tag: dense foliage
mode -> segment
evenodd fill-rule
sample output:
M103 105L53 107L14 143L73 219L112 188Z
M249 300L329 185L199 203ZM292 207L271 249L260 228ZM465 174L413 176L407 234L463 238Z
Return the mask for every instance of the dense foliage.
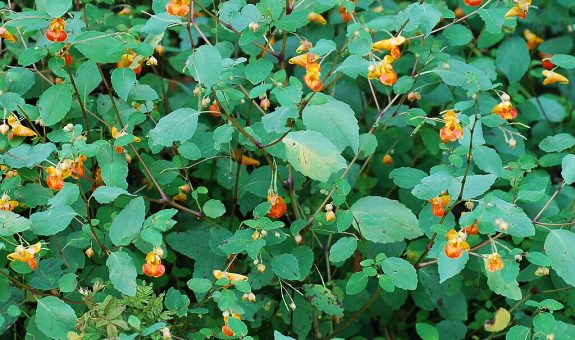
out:
M0 124L0 331L14 339L185 338L329 339L334 338L462 339L466 338L575 339L575 135L575 88L569 81L575 68L574 45L575 2L571 0L314 0L123 0L0 0Z

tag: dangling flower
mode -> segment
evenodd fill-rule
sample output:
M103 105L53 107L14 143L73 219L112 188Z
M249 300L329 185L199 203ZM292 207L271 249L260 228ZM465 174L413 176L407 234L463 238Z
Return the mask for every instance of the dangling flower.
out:
M63 188L65 175L60 168L60 167L57 168L53 166L48 167L44 170L49 174L46 178L46 183L48 187L49 188L56 191L60 191Z
M463 137L463 130L457 118L456 113L452 110L450 110L445 113L443 118L445 122L445 126L440 130L440 137L443 143L451 142L455 141Z
M190 0L170 0L166 5L165 9L167 13L171 15L183 17L187 15L190 9Z
M464 3L468 6L475 7L481 5L481 2L482 4L483 0L464 0Z
M446 235L448 242L444 249L445 254L450 258L455 259L460 257L463 253L463 251L469 251L471 246L466 242L467 234L460 232L459 233L455 230L450 230Z
M154 247L146 256L146 262L142 268L144 274L148 276L156 278L160 277L164 274L165 270L165 266L161 264L161 257L163 254L163 250L158 247Z
M85 174L85 170L84 163L87 159L85 155L80 155L70 164L71 176L72 178L77 179L84 176Z
M320 78L321 74L321 66L316 62L310 64L306 69L306 73L304 77L304 81L308 87L314 92L318 92L322 90L323 84Z
M326 25L327 22L325 18L320 14L314 12L310 12L307 18L309 22L317 24Z
M0 198L0 210L9 211L13 211L19 204L19 202L11 199L7 194L3 194Z
M15 261L27 263L30 268L34 271L37 267L36 256L41 250L41 242L36 243L36 244L26 247L22 245L18 245L13 253L10 253L6 258L11 261Z
M230 337L234 336L233 330L229 327L228 323L229 317L229 312L225 312L224 315L224 325L221 329L222 333L227 336ZM231 317L237 319L237 320L241 320L241 315L236 313L232 313Z
M514 0L515 4L505 15L505 19L510 18L516 16L525 20L530 6L532 2L532 0Z
M141 73L142 69L143 58L138 56L134 51L130 50L129 49L129 53L126 53L121 56L121 60L117 62L117 68L132 68L135 74L138 75Z
M298 54L304 51L308 51L313 47L312 43L306 40L302 40L300 44L296 50L296 54L297 52Z
M260 165L260 161L256 159L250 157L243 154L242 153L240 149L236 149L232 151L232 158L241 164L247 166L256 166L256 167Z
M187 201L187 195L181 191L179 191L179 193L173 196L172 199L172 200L177 202L178 201L183 202Z
M119 13L118 11L118 15L121 16L127 16L131 14L131 8L127 6L125 7L123 7Z
M554 56L552 55L541 52L540 51L539 56L541 59L541 66L546 69L548 70L552 70L556 67L550 59Z
M393 68L392 64L396 59L391 55L386 55L382 61L376 66L371 65L368 75L368 79L378 79L383 85L387 86L391 86L397 82L398 77Z
M127 134L128 133L124 130L126 129L119 130L115 127L112 127L110 130L111 134L114 139L117 139ZM118 154L122 154L123 150L123 147L117 145L116 150ZM132 142L136 142L137 143L141 141L142 140L138 137L134 136Z
M399 47L407 40L402 36L396 36L398 37L393 37L389 39L382 40L375 42L372 46L372 50L384 50L389 51L392 56L396 59L400 58L401 53Z
M546 78L543 83L543 85L548 85L556 83L563 84L569 84L569 80L564 76L556 72L547 70L544 70L542 73L545 78Z
M319 58L318 56L310 52L303 54L289 59L289 64L293 64L302 67L306 68L311 64L315 63Z
M450 202L450 196L446 194L442 194L441 196L435 197L430 200L430 202L432 205L432 214L437 217L443 217L445 214L445 209L448 205Z
M229 282L229 286L233 286L235 283L248 280L248 277L243 275L234 273L226 272L219 270L213 270L213 274L216 279L217 280L221 280L219 279L226 278Z
M491 253L486 259L486 267L489 272L494 272L502 270L504 267L504 263L501 257L498 253Z
M495 106L493 107L492 112L493 114L497 114L502 118L506 120L515 119L517 116L517 109L513 107L508 95L505 95L507 96L503 97L501 102Z
M62 42L66 40L68 36L66 32L65 33L65 28L66 22L61 18L57 18L53 20L52 20L50 24L49 23L49 28L46 32L45 35L48 40L54 42Z
M544 40L533 33L528 29L525 29L523 33L525 39L527 43L528 50L533 50L537 48Z
M13 43L17 42L16 41L16 37L12 34L5 28L4 27L0 27L0 38L4 39Z
M101 168L98 167L95 172L94 181L94 183L91 189L93 191L99 187L103 185L104 185L104 181L103 181Z
M391 155L389 154L385 154L382 160L382 163L388 165L394 164L393 163L394 161Z
M276 194L272 193L273 194L268 194L268 201L271 205L271 207L268 213L268 216L272 218L281 218L285 213L287 209L287 205L282 197Z
M478 222L476 219L472 224L464 228L463 231L468 235L476 235L479 233L478 226Z
M347 8L344 6L340 6L338 10L338 12L345 23L349 23L349 22L353 17L355 14L355 9L352 13L348 12ZM355 4L357 3L357 0L355 0L351 1Z
M12 129L8 135L8 139L12 139L14 136L27 137L36 137L37 135L33 130L21 124L21 123L16 116L12 115L8 118L8 123Z

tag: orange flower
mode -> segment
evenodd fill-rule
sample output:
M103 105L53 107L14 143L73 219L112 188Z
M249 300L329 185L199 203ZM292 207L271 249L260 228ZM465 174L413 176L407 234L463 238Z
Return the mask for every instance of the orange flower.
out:
M247 281L248 277L243 275L234 273L226 272L219 270L213 270L213 274L216 279L217 280L221 280L219 279L225 278L230 282L230 286L232 286L236 283L242 281Z
M7 194L3 194L0 198L0 210L8 211L12 211L19 205L19 201L11 200L10 198Z
M445 214L445 208L450 202L450 196L446 194L442 194L441 196L435 197L430 200L430 202L432 205L432 214L437 217L443 217Z
M5 28L4 27L0 27L0 38L4 39L13 43L17 42L16 41L16 37L12 34Z
M529 50L533 50L537 48L544 40L533 33L528 29L525 29L523 33L525 39L527 43L528 49Z
M399 47L407 40L401 36L396 36L398 37L393 37L389 39L382 40L375 42L372 46L372 50L385 50L389 51L394 58L399 58L401 54Z
M446 235L448 242L444 249L445 254L450 258L455 259L460 257L463 253L463 251L469 251L470 247L466 241L467 235L464 233L459 233L455 230L450 230Z
M85 174L85 170L84 163L86 159L87 159L85 155L80 155L72 162L70 159L70 168L71 174L70 174L74 179L78 179L79 177L83 177Z
M93 191L100 186L104 185L103 178L102 180L101 168L97 168L95 172L94 185L93 183L92 191Z
M221 329L222 333L226 336L230 337L234 336L234 334L232 330L229 326L230 325L225 324Z
M232 153L232 157L238 162L243 165L248 166L256 166L256 167L260 165L260 161L245 155L243 155L239 149L235 149Z
M445 126L440 130L440 137L443 143L451 142L455 141L463 137L463 130L457 118L456 113L452 110L448 110L444 115Z
M296 51L298 54L304 51L308 51L313 47L312 43L306 40L302 41L296 50Z
M556 72L548 70L544 70L542 73L545 78L546 78L543 83L543 85L548 85L556 83L563 84L569 84L569 80L564 76Z
M398 77L393 68L392 64L396 58L390 55L386 55L382 61L376 66L370 66L370 70L368 74L368 79L379 79L382 84L386 86L391 86L397 82Z
M190 0L172 0L167 3L165 8L167 12L171 15L183 17L187 15L190 9Z
M320 14L314 12L310 12L307 18L309 22L317 24L326 25L327 22L325 18Z
M158 247L154 247L153 250L146 255L146 262L142 268L144 274L148 276L156 278L160 277L164 274L165 270L165 266L161 264L161 255L163 255L163 251Z
M481 5L481 4L483 0L464 0L464 3L468 6L475 7Z
M298 66L307 68L309 64L315 63L319 58L318 56L310 52L303 54L289 59L289 64L293 64Z
M504 263L501 257L498 253L493 253L489 255L488 256L486 260L486 267L489 272L494 272L502 270L504 267Z
M234 336L233 330L229 327L228 323L229 317L229 312L225 312L224 315L224 325L221 329L222 333L227 336L229 337ZM236 319L241 320L241 315L240 315L236 313L232 313L231 317Z
M268 202L270 202L271 206L271 207L268 213L268 216L272 218L281 218L285 213L287 209L287 205L282 197L276 194L271 194L269 195L268 196Z
M317 63L311 63L306 69L306 74L304 77L304 81L308 87L314 92L318 92L322 90L323 84L320 78L321 74L321 66Z
M211 115L217 118L221 116L218 100L214 100L212 104L209 106L209 110Z
M512 103L508 100L504 100L507 98L504 98L501 103L497 104L492 110L492 114L497 114L502 118L506 120L515 119L517 116L517 109L513 107Z
M33 270L35 270L37 266L36 258L36 254L40 253L41 247L41 242L36 243L36 244L26 247L22 245L18 245L13 253L10 253L6 258L11 261L15 261L27 263L29 267Z
M555 68L555 65L552 63L550 59L554 56L552 55L541 52L540 51L539 56L541 59L541 66L546 69L549 70L551 70Z
M510 18L516 16L525 20L530 6L532 2L532 0L516 0L515 3L514 7L512 7L505 15L505 19Z
M8 119L8 123L11 127L12 129L10 133L8 135L8 139L12 139L14 136L27 137L35 137L38 135L32 130L22 125L16 116L11 115Z
M393 159L391 155L389 154L385 154L382 160L383 164L389 165L393 164Z
M66 22L61 18L57 18L53 20L52 20L50 24L49 23L49 28L46 32L45 35L48 40L54 42L62 42L66 40L68 36L66 32L65 33L65 28Z
M351 13L348 12L346 7L344 6L340 6L338 10L338 12L345 23L349 23L349 22L353 17L354 14L355 16L355 10ZM358 2L355 0L353 0L353 3L355 4Z
M464 228L463 231L468 235L476 235L479 233L478 226L478 221L474 221L470 226Z
M143 59L142 58L137 56L137 55L134 51L130 50L129 49L129 53L124 54L121 56L121 60L117 62L117 68L132 68L135 74L138 75L141 73L142 69L142 63Z
M179 193L173 196L172 199L174 201L178 201L183 202L187 201L187 195L181 191L179 191Z
M47 187L53 190L59 191L63 188L64 184L64 178L67 177L62 171L59 166L58 168L51 166L45 169L48 174L46 181Z

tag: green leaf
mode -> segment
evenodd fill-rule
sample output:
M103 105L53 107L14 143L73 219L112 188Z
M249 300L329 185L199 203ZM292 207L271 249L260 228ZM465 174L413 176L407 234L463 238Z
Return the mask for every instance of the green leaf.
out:
M566 133L560 133L553 136L549 136L543 139L539 144L540 149L546 152L559 152L570 148L575 146L575 137L570 134Z
M570 55L560 54L556 54L551 57L551 61L554 65L567 69L571 69L575 68L575 57Z
M485 172L500 176L503 170L503 164L501 158L497 152L493 149L484 145L478 145L480 146L473 147L472 158L478 168Z
M137 284L136 283L137 271L132 257L126 253L121 251L117 251L109 254L106 264L108 268L111 282L115 289L124 294L130 296L135 296Z
M279 277L286 280L296 280L300 278L300 274L299 265L297 259L294 255L290 254L281 254L272 258L271 263L272 271Z
M112 85L118 97L125 101L127 101L129 95L132 88L137 82L136 75L132 69L124 67L125 68L117 68L112 72L111 79Z
M43 120L45 126L51 126L60 122L67 114L70 110L72 102L72 91L69 84L58 84L47 89L42 95L38 103L38 107L40 111L40 116Z
M149 145L160 145L166 147L172 146L172 143L176 141L183 143L191 139L195 132L198 125L198 119L200 112L190 108L180 108L161 118L155 128L149 131L148 136L150 138Z
M442 283L460 273L465 267L469 259L469 255L468 252L463 252L462 256L456 259L448 258L444 251L440 251L438 258L438 270L440 278L439 283Z
M403 167L394 169L390 172L389 176L398 187L406 189L410 189L414 187L422 181L427 175L424 171L413 168Z
M442 15L440 11L438 10L436 5L429 3L423 3L417 2L409 5L406 9L395 16L395 21L397 28L401 27L406 22L404 29L407 32L420 31L427 36L430 35L433 29L441 19Z
M48 1L44 1L44 8L47 14L51 16L53 18L58 18L64 16L69 9L71 8L72 4L72 0L62 0L54 1L46 0Z
M273 63L266 59L258 59L251 62L246 66L245 71L246 78L253 84L255 85L265 80L273 69Z
M189 280L188 280L187 284L188 288L189 288L197 294L202 294L206 293L212 288L212 284L210 280L202 278L193 278Z
M433 326L429 324L425 323L417 323L416 326L416 331L420 338L424 340L439 340L439 333L437 329Z
M520 207L516 205L495 197L492 197L491 202L497 209L501 210L503 214L501 217L508 225L508 230L505 232L513 236L520 237L527 237L535 235L535 229L531 220Z
M389 243L413 239L423 235L416 217L406 206L397 201L381 197L371 196L359 199L351 208L353 215L359 224L359 229L363 237L370 241L380 243Z
M511 327L507 333L506 335L506 339L509 340L520 340L531 339L532 337L530 328L522 325L516 325L512 327Z
M123 195L134 196L127 191L121 188L114 187L108 186L100 186L93 192L92 197L100 203L104 204L109 203L115 200L118 196Z
M443 31L443 35L447 41L451 46L463 46L469 44L473 39L473 34L466 26L459 24L455 24L457 25L452 25L448 27Z
M57 147L52 143L46 143L44 144L37 144L33 146L27 144L23 144L11 149L3 155L0 155L3 164L16 169L32 167L46 160Z
M495 182L497 176L491 174L487 175L477 175L467 176L466 180L465 185L463 189L462 199L466 200L478 197L488 191ZM449 188L449 194L453 197L458 197L461 191L462 187L463 176L454 178Z
M354 237L343 237L331 246L329 254L329 260L336 263L341 262L346 260L353 255L357 247L357 239Z
M67 339L67 335L69 331L75 331L77 319L75 312L68 304L57 298L52 296L48 296L38 300L37 311L34 319L37 326L45 335L53 339Z
M351 55L345 59L342 63L334 72L341 72L353 79L356 79L358 75L367 76L368 71L369 67L369 62L362 57L358 55Z
M552 267L563 280L570 285L575 287L575 271L572 269L575 268L575 249L573 245L575 244L575 234L567 230L555 229L549 233L545 241L544 248L547 255L551 261Z
M222 216L226 211L226 209L224 205L221 201L213 199L210 199L205 203L203 207L203 211L208 217L215 218Z
M323 182L327 182L332 174L346 167L346 161L340 154L335 145L321 133L313 131L299 131L288 133L283 140L286 150L287 161L298 171L309 178Z
M358 294L363 291L364 291L367 285L369 277L364 271L360 271L352 274L348 281L346 285L346 295L354 295Z
M382 262L381 266L385 274L389 276L395 286L401 289L410 290L416 290L418 281L417 273L415 269L412 264L403 259L395 257L389 257Z
M318 105L309 104L305 107L302 114L302 118L305 126L309 130L320 132L334 144L340 152L344 150L346 146L350 146L354 153L357 153L359 145L359 129L358 122L353 111L350 106L329 96L318 94L315 98L319 97L322 103Z
M37 212L31 215L30 219L32 223L32 231L37 235L47 236L56 234L68 227L72 220L77 214L70 206L65 205L63 206L57 206L42 212Z
M326 288L321 285L315 284L305 284L304 287L305 294L308 299L315 308L329 315L333 315L338 317L342 317L344 310L337 298L332 291Z
M397 94L404 94L410 91L414 83L413 78L410 76L403 76L398 79L398 80L393 86L394 92Z
M509 10L506 8L483 8L478 11L478 13L481 18L485 23L485 29L488 33L495 34L500 33L504 23L505 23L505 13Z
M564 157L562 161L562 170L561 174L565 182L565 184L570 185L574 183L575 181L575 155L571 154L569 154Z
M47 202L52 208L60 206L64 206L71 205L77 201L80 195L80 190L78 186L74 184L66 182L61 190L53 197Z
M186 62L186 67L189 71L191 76L203 86L209 89L210 88L217 83L221 74L223 69L222 65L223 61L219 51L216 47L209 45L202 45L193 52Z
M77 35L74 42L74 47L89 59L95 62L104 64L109 63L115 63L121 59L122 54L126 53L125 45L121 39L116 35L111 35L108 33L92 31L86 31Z
M102 179L107 186L118 187L123 189L127 189L128 185L126 178L128 174L128 170L127 161L124 155L119 155L114 148L110 146L106 146L101 148L96 157L101 170Z
M109 233L110 239L115 245L122 246L128 245L134 241L140 233L145 217L145 206L143 197L139 196L129 202L126 206L116 217L112 222Z
M91 61L88 61L81 64L78 68L76 72L75 81L81 99L83 103L87 103L87 98L90 93L97 88L102 81L102 79L97 66L95 62Z
M25 218L19 215L9 211L0 210L0 236L7 237L27 230L31 228L32 222Z
M497 50L496 64L499 70L501 70L506 76L511 84L512 83L518 82L525 74L529 68L530 58L526 42L522 37L514 36L503 41Z

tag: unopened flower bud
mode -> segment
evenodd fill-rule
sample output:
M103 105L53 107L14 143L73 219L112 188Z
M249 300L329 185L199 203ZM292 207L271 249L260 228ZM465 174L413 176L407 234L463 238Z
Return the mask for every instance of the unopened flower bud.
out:
M171 333L168 327L163 327L161 330L162 337L165 339L170 339L172 338Z
M410 92L407 98L409 102L413 102L421 99L421 94L418 92Z
M159 256L162 257L164 256L164 252L162 248L158 247L154 247L153 250L154 253Z
M7 124L3 123L4 124L0 125L0 132L3 136L4 135L8 132L10 128Z
M507 231L509 227L508 223L503 220L504 219L498 218L495 220L495 224L503 231Z
M88 247L90 248L86 249L85 254L88 258L90 258L94 255L94 251L92 247Z
M160 45L158 45L155 47L155 51L158 55L162 56L164 54L165 50L164 46Z
M391 155L389 154L385 154L382 160L382 163L388 165L394 164L393 163L393 159Z
M249 28L254 32L255 32L259 31L260 26L259 23L255 22L251 22L249 25Z
M261 273L264 273L266 269L266 267L263 263L259 263L258 265L257 263L257 271Z
M290 305L290 307L293 311L294 310L296 309L296 305L293 301Z
M501 95L501 100L504 101L510 101L510 96L506 93L505 93Z
M508 141L508 143L511 148L515 148L517 144L517 142L514 138L510 138Z
M193 91L193 95L196 96L199 94L200 90L200 86L196 86Z
M259 264L259 260L258 259L254 259L253 263L254 265L258 265Z
M65 171L69 169L70 168L70 164L66 161L59 163L59 169L63 171Z
M245 301L247 301L249 297L249 294L247 293L245 293L243 294L241 299Z
M548 268L546 267L540 267L535 271L535 275L539 277L546 276L550 274L550 272Z
M44 126L44 120L42 118L38 118L35 120L35 124L42 126Z
M514 256L514 260L517 262L521 262L523 260L523 256L521 254L517 254Z
M262 237L268 236L266 235L269 233L265 230L261 230L260 234L262 235Z
M202 106L205 107L209 105L210 105L211 101L209 97L205 97L207 98L202 99Z
M72 132L74 128L74 125L70 123L68 123L63 129L64 132Z
M465 204L466 209L470 211L473 210L475 205L474 202L470 201L466 201Z
M260 238L261 238L261 236L260 232L256 231L255 230L252 234L251 238L253 239L251 240L256 240Z
M281 235L279 232L275 232L274 235L277 239L278 238L282 236Z
M303 239L301 235L297 234L299 235L295 235L294 240L298 245L302 243Z
M333 205L330 203L329 203L325 205L325 209L326 211L330 211L333 210Z
M444 63L443 66L443 68L447 70L447 69L451 68L450 67L449 63Z
M248 295L248 301L250 302L254 302L256 301L256 297L254 293L252 292L251 291Z
M330 222L335 220L336 218L336 216L334 212L330 210L331 211L327 211L326 214L325 219L326 217L326 221Z
M267 111L268 110L270 106L270 102L268 98L263 98L260 103L260 106L262 109Z
M156 65L158 64L157 59L153 56L152 56L146 61L146 65L150 66L151 65L155 66Z
M230 315L228 311L224 311L222 314L223 317L226 318L230 316L228 315Z

